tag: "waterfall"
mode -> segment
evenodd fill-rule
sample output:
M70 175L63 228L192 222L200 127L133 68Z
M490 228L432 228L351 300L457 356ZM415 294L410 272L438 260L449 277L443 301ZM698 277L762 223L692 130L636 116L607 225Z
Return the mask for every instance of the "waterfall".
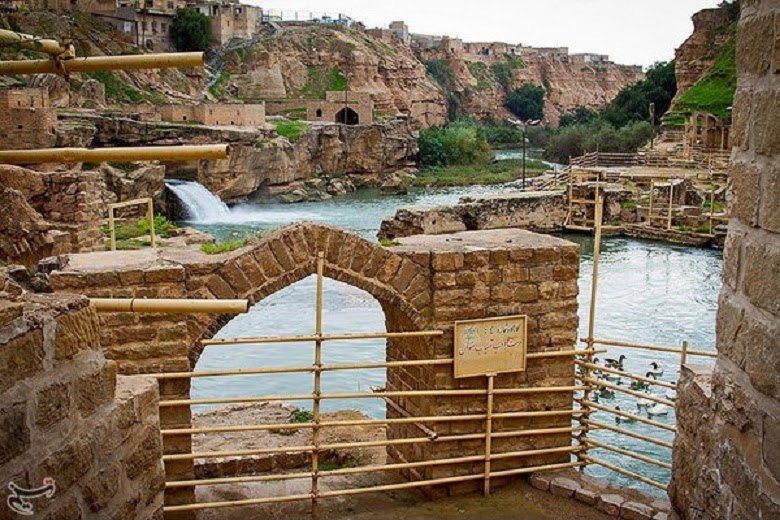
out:
M230 218L230 210L226 204L202 185L194 181L172 180L166 180L165 184L179 199L185 211L187 220L198 223L221 222Z

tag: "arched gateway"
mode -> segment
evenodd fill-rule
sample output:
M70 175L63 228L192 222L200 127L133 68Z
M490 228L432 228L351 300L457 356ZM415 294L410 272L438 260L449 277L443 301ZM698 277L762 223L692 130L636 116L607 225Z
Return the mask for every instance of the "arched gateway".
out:
M573 382L573 357L569 353L576 343L579 247L565 240L514 229L404 238L398 246L386 248L338 228L306 223L281 228L249 246L227 254L211 256L192 250L154 250L93 253L69 256L64 267L50 276L56 292L78 292L92 297L143 298L248 298L252 304L316 272L318 253L324 254L323 275L365 290L379 301L384 311L388 332L442 331L442 336L388 339L387 362L405 362L387 369L387 391L404 394L393 400L404 412L388 408L387 418L465 415L473 419L435 424L435 435L421 444L405 443L421 436L420 424L406 421L387 425L389 463L424 465L403 474L411 480L440 479L476 471L473 460L459 464L437 465L429 462L459 456L483 457L485 422L477 417L485 412L485 377L456 379L452 370L454 322L513 315L527 315L527 364L524 371L496 376L496 410L508 415L494 423L493 453L509 453L538 448L554 450L534 456L497 459L492 465L499 475L511 475L533 465L567 463L570 458ZM202 352L202 341L210 339L231 317L116 314L102 314L101 345L123 374L189 372ZM190 407L160 405L162 430L191 427ZM160 378L161 401L189 399L189 379ZM193 459L165 460L168 480L192 479ZM191 453L190 435L164 436L165 455ZM192 487L177 487L166 494L166 504L190 503L195 499ZM458 477L451 485L471 490L481 485L479 480ZM549 429L540 435L521 433Z

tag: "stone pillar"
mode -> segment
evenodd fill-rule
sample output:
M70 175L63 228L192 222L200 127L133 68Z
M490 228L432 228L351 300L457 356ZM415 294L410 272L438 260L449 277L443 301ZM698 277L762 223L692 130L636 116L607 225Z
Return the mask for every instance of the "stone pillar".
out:
M717 344L719 356L712 376L689 366L682 372L673 476L670 491L673 505L683 519L751 518L780 518L780 326L780 3L774 0L743 0L737 47L739 85L734 108L733 154L730 170L731 191L729 232L724 253L724 286L721 293L717 323Z
M401 239L393 251L402 256L407 255L427 263L432 297L430 327L446 332L442 337L411 347L390 342L387 360L409 359L414 351L419 358L451 358L454 350L454 321L513 315L528 315L528 353L561 351L574 348L577 338L579 246L559 238L513 229L502 230L464 232L450 235L418 236ZM495 381L495 389L574 385L574 356L528 360L526 372L499 375ZM461 389L486 389L486 377L455 379L451 364L388 372L388 390ZM409 462L484 454L484 438L465 441L389 447L390 460ZM414 415L485 414L485 396L453 397L399 399L401 405ZM572 392L495 396L495 412L566 410L573 406ZM564 434L494 439L493 453L571 445L571 434ZM571 426L571 417L503 419L494 423L494 431L563 427ZM480 473L483 465L479 462L459 465L444 465L419 469L415 477L427 479ZM494 470L569 461L569 453L493 461ZM484 421L437 423L433 428L441 436L484 432ZM412 424L388 428L388 438L421 437L421 431ZM448 492L463 492L481 488L481 480L448 487ZM396 416L389 408L388 416Z

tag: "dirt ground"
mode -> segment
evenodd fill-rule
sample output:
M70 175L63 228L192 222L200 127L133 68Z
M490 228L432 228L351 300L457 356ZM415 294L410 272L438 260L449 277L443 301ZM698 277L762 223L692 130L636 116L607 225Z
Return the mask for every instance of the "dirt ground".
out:
M520 480L512 485L494 490L489 498L477 494L434 500L430 500L420 491L395 491L334 498L322 501L321 520L373 520L382 519L405 520L449 520L453 519L508 520L605 520L612 518L588 506L570 499L559 497L532 487L524 480ZM238 507L201 511L198 515L198 520L297 519L311 519L310 504L309 500L295 503ZM259 493L257 487L243 486L238 489L231 485L231 492L227 494L213 491L199 490L198 501L213 500L234 500L268 494L269 488ZM309 480L289 483L282 489L272 486L285 494L309 492Z

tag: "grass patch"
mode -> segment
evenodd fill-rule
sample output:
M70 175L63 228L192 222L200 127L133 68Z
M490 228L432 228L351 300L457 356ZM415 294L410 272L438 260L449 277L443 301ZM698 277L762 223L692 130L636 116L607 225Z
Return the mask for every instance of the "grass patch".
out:
M731 113L729 109L733 104L737 84L736 63L736 41L734 37L722 46L718 56L711 69L696 84L681 95L675 107L675 111L690 112L701 111L710 112L720 117L730 119Z
M274 124L277 133L293 142L297 141L299 138L309 130L309 125L304 122L298 121L275 121Z
M471 61L465 62L471 74L477 81L476 90L481 91L491 88L494 84L493 78L486 63L479 61Z
M714 201L714 205L713 203L712 206L715 212L720 212L724 210L726 205L722 202L718 201ZM709 200L706 200L703 204L703 208L709 209L711 208L711 204Z
M490 69L497 82L508 92L512 89L514 77L514 71L525 68L525 64L522 59L516 57L510 54L505 54L503 62L494 63L490 67Z
M212 243L207 243L201 244L200 249L202 252L208 255L216 255L231 252L246 246L263 237L264 233L262 232L258 232L253 235L248 235L242 238L238 238L220 242Z
M101 163L93 162L86 162L82 163L82 170L84 171L93 170L99 167Z
M307 71L308 77L307 83L300 89L300 94L307 99L324 99L327 91L347 91L347 80L342 74L341 70L337 67L328 68L316 67L309 67Z
M342 469L343 466L335 462L321 461L318 465L318 469L325 472L339 470L337 469Z
M386 238L380 238L379 241L380 245L384 247L391 247L395 246L400 245L400 243L394 240Z
M636 209L638 205L636 200L625 200L627 201L623 201L620 203L622 208L629 209Z
M104 84L105 90L106 98L118 102L139 103L144 97L140 91L134 87L125 79L120 75L112 71L94 71L85 73L87 76Z
M475 185L503 184L522 178L522 159L493 162L485 165L461 165L431 168L422 170L416 179L412 179L412 185L419 187L441 187ZM529 159L526 163L526 171L527 177L533 177L543 173L549 168L544 162Z
M214 83L209 87L209 91L215 98L220 99L224 97L224 90L227 82L230 78L231 74L227 71L222 71Z
M313 414L311 411L304 409L298 409L293 411L290 415L289 422L295 424L299 424L308 423L313 420Z
M115 228L115 235L118 243L124 241L131 245L139 245L139 247L151 244L147 242L133 240L150 234L149 220L146 218L142 218L136 221L118 224ZM165 238L169 238L172 230L176 229L176 225L168 220L164 215L154 217L155 233L158 237ZM108 225L103 225L101 229L105 236L110 236Z

